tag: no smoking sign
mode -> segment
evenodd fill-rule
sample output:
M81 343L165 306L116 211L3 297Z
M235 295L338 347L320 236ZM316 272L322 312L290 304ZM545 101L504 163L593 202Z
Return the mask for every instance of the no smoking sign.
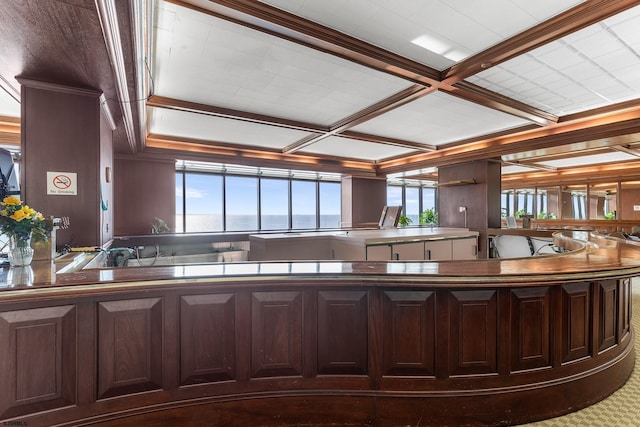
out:
M77 195L77 174L70 172L53 172L47 171L47 195Z

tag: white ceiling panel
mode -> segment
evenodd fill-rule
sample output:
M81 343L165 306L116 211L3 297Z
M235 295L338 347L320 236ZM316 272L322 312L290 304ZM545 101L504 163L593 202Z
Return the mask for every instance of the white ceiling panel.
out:
M409 82L342 59L179 6L163 3L157 14L157 49L154 70L154 94L184 100L324 125L329 125L410 86Z
M352 128L354 131L390 137L432 145L438 145L492 133L528 124L529 123L519 118L465 101L442 92L435 92L427 95L419 99Z
M621 152L612 152L605 154L590 155L547 161L542 160L535 162L541 165L559 168L564 168L582 166L593 164L600 164L627 161L640 160L639 157Z
M505 39L523 31L582 2L574 0L564 0L551 2L518 0L453 1L435 0L305 0L263 0L263 2L304 17L440 70L446 69L460 60L486 49ZM421 37L426 37L434 43L433 51L419 47L411 42Z
M307 147L303 151L306 153L319 154L331 156L338 156L347 158L368 160L371 161L377 161L392 157L409 153L415 151L410 149L383 144L379 144L357 140L341 137L334 136L325 138Z
M530 168L522 166L516 165L505 165L501 167L501 174L504 175L520 173L525 173L539 171L539 169Z
M232 144L239 144L267 148L281 149L309 135L307 132L266 125L185 112L166 109L150 108L150 133L155 134L174 136L180 138L188 138Z
M640 97L640 5L609 19L584 29L562 39L556 41L469 78L468 81L528 104L560 116L609 105ZM521 90L522 82L526 82L529 90Z

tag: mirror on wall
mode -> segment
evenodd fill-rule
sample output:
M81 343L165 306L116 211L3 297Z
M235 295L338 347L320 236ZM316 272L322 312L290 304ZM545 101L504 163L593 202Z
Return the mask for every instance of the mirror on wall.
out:
M569 185L560 187L561 216L560 214L560 219L572 219L576 220L587 219L587 185Z
M561 195L560 187L540 187L536 189L536 210L535 217L538 219L550 220L549 219L555 220L559 219L560 207L560 193Z
M618 189L617 183L600 183L596 184L589 184L589 191L588 202L589 210L589 219L609 220L613 220L617 218L617 195Z

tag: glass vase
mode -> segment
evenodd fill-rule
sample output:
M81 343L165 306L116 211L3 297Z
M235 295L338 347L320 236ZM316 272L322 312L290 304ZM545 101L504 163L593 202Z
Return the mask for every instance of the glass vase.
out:
M35 252L31 246L31 233L27 237L15 235L9 235L9 244L8 259L11 266L27 266L31 264Z

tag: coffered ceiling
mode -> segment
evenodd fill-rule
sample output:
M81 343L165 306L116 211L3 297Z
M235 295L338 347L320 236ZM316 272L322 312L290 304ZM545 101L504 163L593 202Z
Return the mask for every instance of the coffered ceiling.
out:
M59 0L46 2L27 0L0 4L0 131L0 144L14 142L20 113L18 76L103 90L118 124L114 143L118 155L139 155L260 166L436 180L438 166L489 158L503 163L503 183L568 179L566 171L577 169L590 179L640 179L640 6L640 1L575 1L534 2L523 0L452 1L426 0Z

